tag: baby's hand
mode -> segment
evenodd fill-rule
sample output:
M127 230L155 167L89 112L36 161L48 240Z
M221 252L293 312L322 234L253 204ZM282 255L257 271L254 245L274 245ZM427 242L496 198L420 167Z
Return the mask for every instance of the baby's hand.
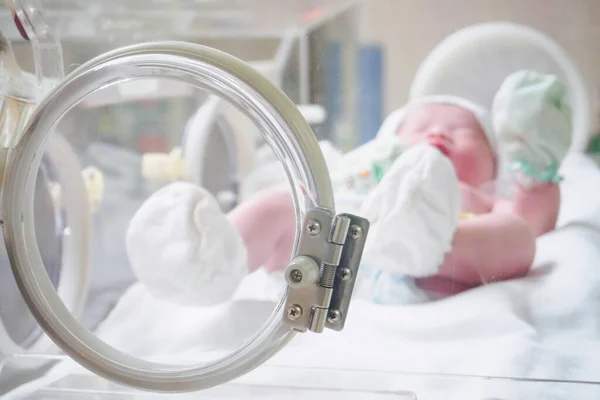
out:
M379 184L368 196L361 207L360 214L371 221L371 226L362 259L368 264L391 273L398 273L413 276L431 276L437 272L445 253L451 250L452 239L460 218L460 192L455 170L449 159L429 145L417 145L408 150L397 159Z

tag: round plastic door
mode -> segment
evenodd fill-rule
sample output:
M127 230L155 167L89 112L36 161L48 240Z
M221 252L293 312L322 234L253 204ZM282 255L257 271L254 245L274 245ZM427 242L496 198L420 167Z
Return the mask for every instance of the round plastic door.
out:
M89 239L90 215L87 205L88 201L82 176L77 173L79 166L70 147L62 137L56 135L49 143L47 154L36 177L34 200L34 214L38 222L36 226L36 234L41 255L50 280L68 309L75 315L80 315L86 297L89 279L88 245ZM4 306L0 312L0 357L10 357L15 355L53 353L57 347L41 331L35 320L31 317L15 284L6 254L2 252L0 273L1 277L0 303ZM25 369L36 368L43 361L32 357L13 361L14 365ZM62 204L57 199L61 197L68 200Z
M157 42L118 49L100 56L79 67L51 92L37 108L18 145L12 153L6 174L3 197L4 233L6 245L17 283L30 310L49 337L69 356L93 372L121 384L157 391L182 391L197 390L224 383L245 373L269 359L293 337L295 331L322 331L325 327L341 330L351 288L348 284L336 291L336 268L344 259L356 269L367 229L366 221L350 215L336 216L330 179L324 159L313 133L294 104L278 89L265 78L243 62L225 53L202 46L176 42ZM51 133L64 115L86 96L110 85L150 77L162 77L192 85L222 98L244 114L255 124L282 163L289 181L295 210L296 236L291 262L284 273L289 286L282 299L256 332L230 353L198 366L165 364L133 356L113 347L97 337L74 317L61 301L45 270L39 248L35 240L32 194L41 156ZM360 239L352 246L345 246L346 238Z

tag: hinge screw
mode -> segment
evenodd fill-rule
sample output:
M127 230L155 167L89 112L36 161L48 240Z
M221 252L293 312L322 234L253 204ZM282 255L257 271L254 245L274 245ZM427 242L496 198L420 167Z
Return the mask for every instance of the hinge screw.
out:
M302 315L303 312L301 307L298 305L294 305L290 307L287 312L288 318L291 320L295 320L299 319Z
M360 226L356 225L352 225L349 230L350 235L352 239L356 240L362 237L362 229Z
M339 310L335 309L329 311L327 319L329 323L334 324L340 321L341 317L341 313Z
M318 221L314 220L310 220L306 226L306 230L309 235L314 236L318 235L321 231L321 225Z
M303 277L303 275L301 271L297 269L293 269L290 273L290 277L292 281L296 283L300 283L302 281Z
M338 273L340 278L342 281L346 281L350 279L352 276L352 271L351 269L347 267L342 267L344 268L340 268Z

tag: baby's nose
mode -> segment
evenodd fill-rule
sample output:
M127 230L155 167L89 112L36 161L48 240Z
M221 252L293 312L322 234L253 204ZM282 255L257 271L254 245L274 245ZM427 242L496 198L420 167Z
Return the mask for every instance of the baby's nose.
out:
M442 140L448 142L452 142L452 138L449 134L442 130L432 130L426 134L426 139L435 139Z

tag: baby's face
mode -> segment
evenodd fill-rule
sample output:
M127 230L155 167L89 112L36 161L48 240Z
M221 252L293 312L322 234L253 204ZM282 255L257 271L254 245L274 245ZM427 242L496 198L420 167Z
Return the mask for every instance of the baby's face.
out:
M406 116L398 131L398 135L407 141L408 145L427 143L435 147L449 158L455 167L458 178L461 182L476 186L481 185L494 179L495 173L495 162L493 153L484 131L476 118L471 112L459 106L442 104L423 104L412 109Z

